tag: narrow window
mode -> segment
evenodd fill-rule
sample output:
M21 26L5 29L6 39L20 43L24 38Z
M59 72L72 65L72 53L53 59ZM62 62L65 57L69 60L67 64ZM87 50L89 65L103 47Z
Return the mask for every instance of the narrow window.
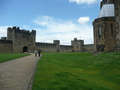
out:
M99 40L102 36L102 29L100 25L98 28L98 34Z
M114 31L113 26L113 24L111 24L111 33L112 37L114 34L112 33L114 33L113 29Z

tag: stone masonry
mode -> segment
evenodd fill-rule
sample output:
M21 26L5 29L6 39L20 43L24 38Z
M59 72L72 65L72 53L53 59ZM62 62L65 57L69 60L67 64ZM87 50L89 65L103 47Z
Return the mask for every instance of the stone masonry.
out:
M7 40L11 40L13 44L13 52L21 53L24 52L33 52L35 48L35 44L36 32L35 30L30 31L32 32L24 30L20 30L19 27L14 27L12 28L8 28L7 35L7 37L8 35Z
M101 13L100 11L100 15L102 12L102 15L94 20L93 24L94 30L94 39L95 49L97 52L101 52L103 51L107 52L112 51L120 51L120 1L118 0L102 0L101 3L100 7L101 6L100 10L104 9ZM114 9L112 12L112 5L114 6L113 10ZM108 9L110 10L107 10ZM106 10L108 11L105 11Z

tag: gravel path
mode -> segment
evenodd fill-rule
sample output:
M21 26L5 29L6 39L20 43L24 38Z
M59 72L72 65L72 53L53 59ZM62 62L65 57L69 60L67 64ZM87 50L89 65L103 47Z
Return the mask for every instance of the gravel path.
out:
M37 62L39 58L40 57L36 57L33 55L29 56L28 56L18 59L3 63L0 64L0 90L28 90L29 85L31 82L31 80L33 76L36 66Z

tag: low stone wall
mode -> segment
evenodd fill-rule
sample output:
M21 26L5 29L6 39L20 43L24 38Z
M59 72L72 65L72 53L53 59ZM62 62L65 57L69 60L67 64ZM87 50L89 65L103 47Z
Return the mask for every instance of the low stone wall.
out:
M83 51L88 52L94 52L95 50L94 44L86 44L88 45L84 45Z
M12 41L8 40L0 40L0 53L12 53Z
M38 50L42 50L44 52L72 52L72 46L68 45L59 45L57 46L56 44L52 43L36 43L36 49Z
M42 50L42 52L56 52L57 50L56 45L52 43L41 43L37 42L36 45L36 49L38 50Z
M73 49L71 45L61 45L57 46L56 44L50 43L36 43L36 50L42 50L42 52L72 52L72 48ZM78 52L94 52L95 51L94 48L94 44L89 44L85 45L82 46L84 47L81 47L82 49L83 50Z
M68 45L60 45L60 52L72 52L72 46Z

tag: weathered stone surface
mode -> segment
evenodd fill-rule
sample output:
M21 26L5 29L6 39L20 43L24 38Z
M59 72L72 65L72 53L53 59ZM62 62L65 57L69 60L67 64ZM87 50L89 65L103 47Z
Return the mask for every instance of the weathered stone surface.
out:
M84 41L82 40L77 40L77 38L73 38L75 39L72 41L71 40L72 46L72 51L75 52L79 52L83 51L84 43Z
M94 39L95 47L96 51L117 51L115 50L120 48L120 1L118 0L102 0L101 5L102 8L103 4L114 4L115 8L115 16L111 17L104 17L95 19L93 23L94 29Z
M19 28L15 27L11 28L8 28L7 35L8 36L7 39L12 41L13 43L13 52L21 53L24 52L34 52L35 46L36 31L33 30L30 32L31 31L21 30Z
M114 50L116 41L115 40L116 33L115 30L115 18L113 17L102 17L104 18L100 18L96 19L93 23L94 27L94 42L96 49L96 51L113 51ZM102 35L99 35L100 34Z
M8 53L12 52L12 47L13 49L12 45L13 45L12 41L8 40L0 40L0 53L4 53L8 52Z

